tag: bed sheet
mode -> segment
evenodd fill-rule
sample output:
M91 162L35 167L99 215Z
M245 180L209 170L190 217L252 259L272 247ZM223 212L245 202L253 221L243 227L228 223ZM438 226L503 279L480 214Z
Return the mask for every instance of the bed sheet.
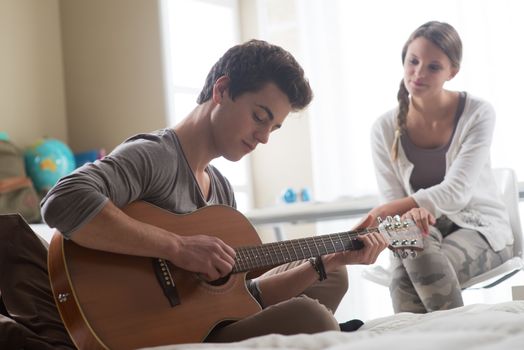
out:
M183 344L149 348L149 350L214 350L229 349L246 350L250 349L311 350L340 350L344 349L361 350L396 348L406 350L474 350L524 349L524 301L513 301L497 304L474 304L455 309L424 314L402 313L369 321L357 331L349 333L331 331L312 335L301 334L292 336L270 335L249 339L241 342L221 344Z

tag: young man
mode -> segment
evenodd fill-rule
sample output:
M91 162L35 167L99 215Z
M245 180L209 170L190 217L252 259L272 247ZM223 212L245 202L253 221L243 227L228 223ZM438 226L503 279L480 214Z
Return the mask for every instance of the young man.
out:
M166 259L179 268L198 274L210 282L230 274L235 262L235 250L210 232L192 236L186 236L138 221L124 214L120 209L137 200L146 201L174 213L190 213L201 207L212 204L235 206L234 194L229 182L210 163L213 159L222 156L231 161L236 161L255 149L259 143L267 143L270 133L280 128L290 111L304 109L312 99L312 92L301 68L292 55L281 48L263 41L253 40L227 51L212 68L195 107L184 120L173 128L137 135L127 140L101 161L86 165L59 181L42 202L42 214L47 224L56 228L67 238L82 246L111 252ZM362 237L364 248L358 251L328 255L313 263L302 261L279 267L254 281L248 281L248 288L263 307L261 312L211 332L205 341L235 341L255 336L273 333L285 334L308 333L340 329L333 314L347 288L346 264L372 264L387 245L383 237L376 234L369 234Z

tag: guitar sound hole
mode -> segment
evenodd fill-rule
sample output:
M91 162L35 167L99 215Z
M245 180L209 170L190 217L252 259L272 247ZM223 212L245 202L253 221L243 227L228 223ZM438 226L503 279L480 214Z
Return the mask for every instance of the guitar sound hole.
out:
M226 275L228 276L225 276L216 280L208 282L207 283L213 286L219 286L225 284L229 280L230 276L231 275Z

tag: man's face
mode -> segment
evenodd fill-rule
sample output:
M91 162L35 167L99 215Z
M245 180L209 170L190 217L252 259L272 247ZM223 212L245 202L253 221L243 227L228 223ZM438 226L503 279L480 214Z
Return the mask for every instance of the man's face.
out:
M246 92L232 100L226 87L220 91L218 106L213 110L211 120L215 145L219 154L229 160L236 161L255 149L259 143L267 144L270 133L280 128L284 120L292 109L287 96L273 83L269 83L257 92Z

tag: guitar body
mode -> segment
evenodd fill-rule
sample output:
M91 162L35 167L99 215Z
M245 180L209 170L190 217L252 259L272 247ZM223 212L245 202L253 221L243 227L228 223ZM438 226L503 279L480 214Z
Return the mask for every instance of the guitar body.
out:
M212 285L202 280L195 274L168 265L178 296L179 304L171 306L154 271L153 263L155 259L110 253L82 247L56 233L52 239L49 251L49 274L55 301L65 325L77 347L81 349L134 349L143 347L203 341L212 329L221 322L239 320L260 311L260 306L247 290L245 283L246 273L233 274L220 285ZM233 247L257 245L261 243L256 231L245 217L234 209L226 206L208 206L189 214L177 215L144 202L136 202L125 208L124 212L135 219L183 235L207 234L217 236Z

